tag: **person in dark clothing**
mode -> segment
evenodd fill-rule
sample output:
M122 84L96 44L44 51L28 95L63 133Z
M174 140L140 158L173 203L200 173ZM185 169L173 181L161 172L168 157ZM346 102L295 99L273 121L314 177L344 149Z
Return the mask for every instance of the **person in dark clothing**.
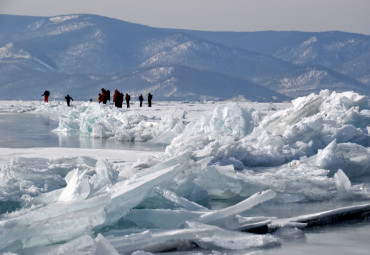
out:
M116 107L118 108L122 108L121 95L121 93L116 89L114 94L113 97L113 102L114 102Z
M101 96L102 96L102 100L103 104L106 104L107 100L107 94L105 89L103 88L100 90L102 91Z
M127 106L127 108L130 108L130 96L127 92L126 94L126 97L125 98Z
M47 90L45 90L43 95L40 96L44 96L44 102L48 102L48 97L50 96L50 92Z
M119 108L122 108L122 106L124 98L124 94L123 93L119 93Z
M73 102L73 98L69 96L71 95L67 94L67 96L65 98L67 102L67 106L70 106L70 101L72 100Z
M103 101L101 93L99 93L98 98L99 105L102 101Z
M108 103L110 103L110 94L110 90L106 90L106 101L109 101Z
M142 95L142 93L139 97L140 105L140 107L142 107L142 103L144 99Z
M148 107L151 107L152 103L152 97L153 97L151 93L149 93L148 96Z
M117 106L118 104L118 97L119 91L116 89L113 95L113 101L116 107L119 107Z

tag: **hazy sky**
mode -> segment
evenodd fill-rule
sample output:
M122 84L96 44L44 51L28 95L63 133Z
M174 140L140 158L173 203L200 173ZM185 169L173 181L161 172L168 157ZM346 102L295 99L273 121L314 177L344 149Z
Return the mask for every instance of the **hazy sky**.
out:
M246 31L279 30L320 31L338 30L357 33L370 34L370 0L98 0L0 0L0 14L10 14L40 16L51 16L63 14L96 14L115 18L131 22L157 27L177 28L220 31Z

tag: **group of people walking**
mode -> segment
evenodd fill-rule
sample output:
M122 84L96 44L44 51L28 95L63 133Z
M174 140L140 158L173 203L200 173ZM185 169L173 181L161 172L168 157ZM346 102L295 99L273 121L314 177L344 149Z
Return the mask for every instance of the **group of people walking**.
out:
M124 99L126 100L127 108L131 107L130 106L129 104L130 100L130 94L129 96L127 92L125 97L124 94L120 92L116 89L114 94L113 97L113 101L116 107L118 108L122 108L123 101Z
M113 94L113 99L114 105L118 108L122 108L123 102L125 100L127 108L130 108L130 103L131 97L127 92L126 95L125 95L117 89L116 88L114 95ZM102 93L100 94L99 92L99 95L98 99L99 103L102 102L105 104L108 102L106 101L110 101L110 91L103 88L101 89ZM148 95L148 106L151 107L152 99L153 96L150 92ZM142 94L138 98L140 102L140 107L142 107L142 103L144 100L144 98ZM106 98L106 100L103 99Z
M127 108L130 108L130 103L131 97L127 92L125 96L124 95L124 94L116 89L114 94L113 97L113 101L116 107L118 108L122 108L123 101L125 98ZM99 92L98 101L100 103L107 104L108 100L110 103L110 90L105 90L103 87L100 94ZM40 96L44 96L44 102L48 102L48 99L50 95L50 93L48 90L44 90L46 91ZM152 107L152 100L153 96L150 92L148 95L148 107ZM67 101L67 106L70 106L71 99L73 102L73 98L68 94L65 97L66 103ZM144 98L142 94L137 98L140 102L140 107L142 107L142 104L144 100ZM92 101L91 98L90 101Z
M110 100L110 90L105 90L103 87L101 90L101 93L99 93L98 100L99 103L103 102L101 103L106 104L108 100L109 102Z

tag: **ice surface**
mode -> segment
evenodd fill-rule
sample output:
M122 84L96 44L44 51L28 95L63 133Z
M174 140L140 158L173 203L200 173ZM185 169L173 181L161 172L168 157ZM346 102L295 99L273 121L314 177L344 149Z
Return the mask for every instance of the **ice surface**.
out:
M119 254L176 250L208 249L225 250L250 250L280 245L279 238L300 238L301 232L297 229L307 225L296 218L282 219L260 215L256 217L248 217L248 210L267 202L279 204L302 203L310 201L362 201L370 198L366 186L358 182L363 176L365 180L369 175L370 156L369 152L370 106L368 98L352 92L339 93L324 91L320 93L298 98L281 110L266 104L264 109L253 108L252 104L230 102L224 103L187 105L179 103L171 110L168 103L159 104L150 109L144 108L117 109L111 106L87 102L74 102L73 107L67 107L64 102L52 102L48 104L38 102L10 103L0 102L0 110L8 112L33 112L50 115L60 122L55 132L85 136L94 139L107 139L119 142L132 142L167 146L163 153L95 150L68 149L22 150L0 150L0 252L15 252L31 254L66 253L73 251L89 254ZM284 227L276 236L247 234L240 231L266 225ZM212 208L213 201L223 201L223 208ZM332 212L319 215L330 217L336 214Z

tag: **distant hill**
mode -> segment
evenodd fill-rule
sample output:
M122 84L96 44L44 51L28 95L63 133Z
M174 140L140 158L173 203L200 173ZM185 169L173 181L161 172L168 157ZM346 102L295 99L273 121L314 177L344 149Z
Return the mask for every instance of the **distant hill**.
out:
M68 93L76 99L85 100L96 97L102 87L115 91L116 88L135 97L141 93L146 94L151 91L157 100L223 100L240 96L250 101L282 101L326 89L341 91L353 90L370 96L370 36L338 32L315 33L293 32L276 32L272 31L245 33L197 31L153 28L95 15L68 15L52 17L36 17L5 15L0 15L0 99L38 99L45 89L52 91L51 98L63 98Z

